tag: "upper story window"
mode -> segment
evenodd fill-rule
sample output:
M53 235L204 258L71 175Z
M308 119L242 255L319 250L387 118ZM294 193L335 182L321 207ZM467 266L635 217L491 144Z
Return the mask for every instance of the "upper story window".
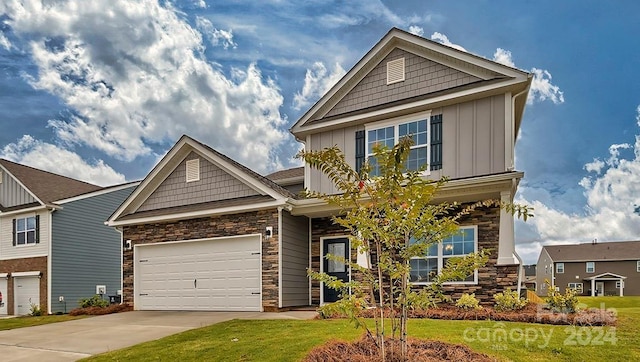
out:
M582 294L583 292L583 283L568 283L568 288L576 290L577 294Z
M638 261L637 262L637 272L640 272L640 260Z
M39 242L38 233L39 221L37 216L31 216L29 217L21 218L17 218L13 220L14 225L13 240L13 245L26 245L35 244Z
M595 262L586 262L586 273L595 273Z
M380 170L374 157L374 147L378 145L392 148L402 137L409 136L414 140L405 166L407 170L416 171L423 167L429 163L429 134L428 129L429 125L428 116L427 118L393 124L388 124L380 126L372 125L366 127L366 154L371 166L371 175L376 176L380 175Z
M561 274L564 273L564 263L556 263L556 272L557 274Z
M467 226L465 227L460 227L459 232L437 244L432 244L427 251L427 255L423 257L416 257L411 259L410 264L411 268L410 277L411 282L419 284L431 282L436 275L440 273L450 258L455 257L462 257L470 253L477 251L477 227L473 226ZM463 281L460 283L475 283L477 280L477 270Z

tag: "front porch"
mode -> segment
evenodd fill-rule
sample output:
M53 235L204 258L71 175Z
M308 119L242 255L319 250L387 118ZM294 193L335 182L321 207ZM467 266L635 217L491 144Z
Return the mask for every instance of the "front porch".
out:
M627 277L612 273L603 273L598 275L586 278L584 278L585 281L590 282L591 286L591 296L596 296L615 295L617 291L618 296L624 296L624 281Z

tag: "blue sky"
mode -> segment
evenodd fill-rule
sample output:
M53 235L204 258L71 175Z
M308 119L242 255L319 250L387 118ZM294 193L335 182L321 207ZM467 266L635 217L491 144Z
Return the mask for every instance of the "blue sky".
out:
M536 216L529 222L516 224L517 249L527 262L535 262L541 244L617 240L638 240L640 233L640 131L640 41L639 2L633 1L604 2L600 1L321 1L139 1L93 0L61 1L3 0L0 4L0 157L104 185L142 178L182 134L188 134L262 173L296 165L292 157L300 147L288 133L289 127L393 26L532 72L536 77L516 147L517 169L526 172L517 200L534 206Z

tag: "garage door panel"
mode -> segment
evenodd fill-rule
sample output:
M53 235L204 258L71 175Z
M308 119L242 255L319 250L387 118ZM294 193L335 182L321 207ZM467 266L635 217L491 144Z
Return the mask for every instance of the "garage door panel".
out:
M260 236L204 240L166 244L156 244L136 247L135 277L136 308L156 310L210 310L257 311L261 310L260 279Z

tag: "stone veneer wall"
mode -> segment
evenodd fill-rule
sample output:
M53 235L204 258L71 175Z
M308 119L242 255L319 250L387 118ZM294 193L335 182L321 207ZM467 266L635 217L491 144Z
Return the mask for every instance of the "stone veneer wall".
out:
M23 258L16 259L4 260L0 261L0 273L9 273L20 272L39 271L41 272L40 285L40 298L39 302L41 311L44 313L49 313L48 308L47 279L48 281L47 264L47 256L43 257ZM14 298L14 277L9 277L7 281L7 296L4 296L4 300L7 305L7 312L10 316L15 313Z
M273 226L273 236L269 239L262 238L262 305L265 311L273 311L278 309L278 243L279 237L277 209L236 214L151 224L128 226L123 227L123 238L132 240L132 245L196 239L252 234L262 234L267 226ZM133 305L133 250L124 251L123 258L123 302Z
M518 265L497 266L499 238L499 230L500 210L496 208L483 208L475 211L461 220L459 225L464 226L476 225L478 229L478 250L489 248L492 252L486 265L478 270L478 284L473 285L467 284L444 285L446 294L458 299L462 293L473 293L483 303L492 303L494 294L503 291L509 287L515 290L517 283L517 277ZM320 253L320 237L344 235L347 233L341 227L334 225L329 218L312 219L312 226L311 266L313 270L319 271L321 258ZM320 304L320 283L312 280L312 304ZM355 255L352 249L352 258Z

